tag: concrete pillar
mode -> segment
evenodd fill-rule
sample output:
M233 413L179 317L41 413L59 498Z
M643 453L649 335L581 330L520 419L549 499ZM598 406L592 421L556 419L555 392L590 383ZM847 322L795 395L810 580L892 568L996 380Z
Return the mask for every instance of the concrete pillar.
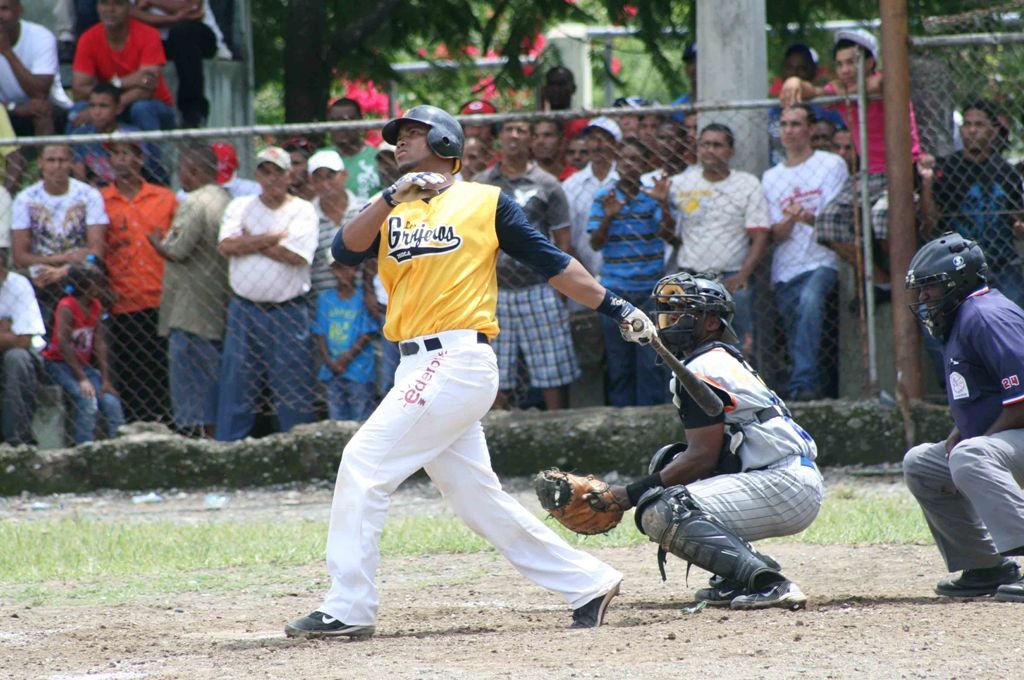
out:
M767 97L767 60L765 0L697 0L697 30L698 102L762 99ZM699 129L714 121L731 126L736 140L736 152L731 166L760 176L769 166L769 140L767 132L767 112L763 110L701 113L698 119Z
M574 76L576 88L571 105L573 109L586 108L591 108L593 96L593 85L591 71L590 48L585 25L568 23L558 25L547 32L546 37L549 44L558 51L561 63L570 69Z

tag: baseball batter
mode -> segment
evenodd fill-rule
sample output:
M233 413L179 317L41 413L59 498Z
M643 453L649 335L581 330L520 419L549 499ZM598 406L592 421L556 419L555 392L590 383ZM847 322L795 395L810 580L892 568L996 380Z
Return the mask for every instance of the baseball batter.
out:
M627 486L611 486L612 495L624 507L636 506L635 518L638 528L660 546L659 563L664 578L664 554L670 553L713 573L709 587L697 591L696 600L737 609L802 606L807 600L797 585L782 575L779 563L751 549L749 541L793 534L806 529L818 514L824 493L823 482L814 462L817 452L813 439L793 420L785 404L769 389L734 346L738 339L731 325L734 308L732 297L722 283L707 276L679 273L662 278L654 287L655 319L663 344L713 389L723 402L724 411L714 418L705 414L688 394L672 382L673 400L684 426L687 444L676 443L661 448L651 460L650 475Z
M919 503L949 572L962 570L962 574L942 578L935 587L937 594L950 597L993 596L1000 601L1024 602L1024 582L1014 556L1024 555L1024 420L1024 310L986 284L987 266L983 252L976 243L950 232L924 245L911 260L906 280L912 309L933 336L942 342L947 396L955 426L945 442L925 443L910 449L903 460L906 484Z
M499 331L495 315L497 293L496 262L499 249L542 273L557 291L622 323L624 336L635 342L649 342L657 329L644 314L597 283L582 266L533 229L514 200L492 186L454 180L464 147L461 125L445 111L431 106L418 106L383 127L383 139L396 146L395 157L404 175L338 232L332 251L338 262L357 262L370 253L378 256L380 277L390 297L383 334L399 344L402 356L392 390L344 449L334 494L326 552L331 586L318 610L285 626L288 637L366 637L374 633L378 607L375 573L379 562L378 544L392 493L404 479L423 467L461 519L490 542L526 577L563 597L573 609L573 628L599 627L609 602L617 593L622 574L592 556L572 548L503 491L491 464L480 419L494 402L498 380L496 359L490 343Z

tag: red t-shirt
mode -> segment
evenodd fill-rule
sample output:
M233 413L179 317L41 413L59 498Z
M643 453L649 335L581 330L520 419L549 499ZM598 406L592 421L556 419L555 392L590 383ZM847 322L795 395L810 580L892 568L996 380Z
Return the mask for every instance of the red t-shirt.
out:
M44 358L51 361L65 361L59 346L59 341L61 326L59 311L63 308L69 308L72 314L71 338L77 360L82 365L90 365L93 351L95 329L98 323L101 310L101 303L95 298L90 303L88 316L75 298L71 295L67 295L58 302L54 314L54 322L51 340L42 353Z
M92 76L101 82L109 82L115 76L122 77L133 73L144 66L163 66L167 62L159 32L154 28L131 18L128 27L128 37L122 50L115 53L107 41L104 27L100 22L88 29L80 36L73 61L73 71ZM172 96L161 73L153 98L173 106Z

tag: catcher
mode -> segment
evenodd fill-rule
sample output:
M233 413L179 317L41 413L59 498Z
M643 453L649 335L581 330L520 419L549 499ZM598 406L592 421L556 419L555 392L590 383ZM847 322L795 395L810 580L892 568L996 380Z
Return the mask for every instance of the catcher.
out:
M721 397L725 412L711 418L672 380L673 400L684 426L687 444L675 443L662 448L652 457L648 476L627 486L613 485L606 492L588 494L594 509L610 509L614 514L634 505L636 526L659 546L659 565L664 579L664 556L667 552L713 573L708 587L697 591L695 598L710 605L744 609L803 606L807 599L798 586L783 576L779 563L752 549L748 541L794 534L808 527L819 511L824 492L823 481L815 464L816 446L812 438L792 419L784 403L768 388L734 346L738 339L730 324L734 309L730 292L719 282L707 276L679 273L662 278L654 288L656 322L662 342Z

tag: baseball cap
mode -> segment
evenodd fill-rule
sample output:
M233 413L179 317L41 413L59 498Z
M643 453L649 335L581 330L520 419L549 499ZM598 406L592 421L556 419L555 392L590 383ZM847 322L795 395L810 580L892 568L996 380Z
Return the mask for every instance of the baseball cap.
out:
M585 135L592 129L596 128L601 130L612 136L616 142L621 142L622 138L622 134L620 126L613 120L607 117L602 116L591 120L583 131Z
M810 59L815 66L817 66L819 62L819 57L817 52L811 47L804 43L793 43L788 46L784 54L784 58L794 54L804 54Z
M292 163L289 153L279 147L271 146L262 150L256 157L257 166L265 162L271 163L283 170L287 171L291 169Z
M223 184L231 180L239 166L239 163L236 149L232 144L224 142L215 142L211 146L217 158L217 180L218 184Z
M493 114L497 113L497 108L490 102L483 100L475 99L464 104L460 110L460 114Z
M327 169L336 172L341 172L345 170L345 165L339 153L332 149L324 149L314 153L308 160L308 172L311 176L316 170L323 169Z
M861 29L843 29L836 32L834 39L836 43L842 40L848 40L862 47L873 57L877 57L878 53L878 44L876 39L872 34L865 30Z

